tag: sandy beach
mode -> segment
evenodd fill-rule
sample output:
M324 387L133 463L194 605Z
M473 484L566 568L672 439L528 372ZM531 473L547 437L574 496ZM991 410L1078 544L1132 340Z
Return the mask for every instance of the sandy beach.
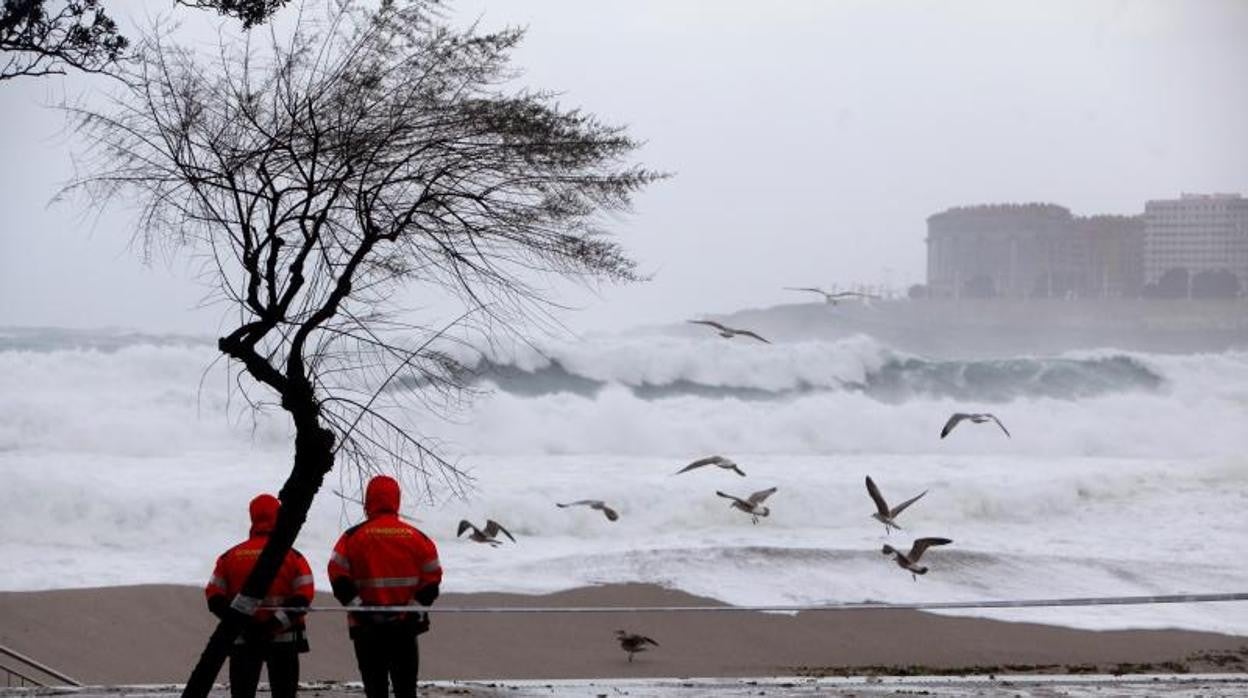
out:
M808 676L968 673L1103 673L1242 672L1248 669L1248 637L1174 630L1087 631L1030 623L1015 623L892 610L769 614L757 613L435 614L432 632L422 637L422 678L432 680L541 679ZM146 684L184 681L213 625L198 588L162 585L31 592L0 592L0 643L50 666L86 684ZM653 586L628 584L583 588L542 596L503 594L442 595L439 607L717 605L714 601ZM310 619L311 653L303 657L304 680L355 681L357 674L342 614L322 613ZM661 644L629 663L612 636L619 627L651 636ZM331 597L322 594L317 605L335 605Z

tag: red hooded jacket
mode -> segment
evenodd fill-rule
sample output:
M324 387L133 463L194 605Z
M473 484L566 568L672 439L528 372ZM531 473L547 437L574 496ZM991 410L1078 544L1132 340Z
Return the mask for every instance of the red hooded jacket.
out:
M271 495L263 494L252 499L249 508L251 521L250 538L229 549L218 558L212 576L204 590L211 610L220 616L239 592L254 566L276 522L280 501ZM288 553L263 602L264 606L309 606L314 599L314 583L309 565L300 552L292 548ZM304 644L304 614L275 612L259 608L254 615L250 637L264 639L275 642L297 642ZM239 638L241 644L246 636Z
M399 518L400 491L398 483L391 477L378 476L371 479L366 489L365 504L366 521L345 531L335 546L328 567L328 573L336 596L345 604L400 606L432 603L442 578L442 572L435 543L422 532ZM367 615L352 613L348 616L351 624L405 619L407 613L386 617L377 614Z

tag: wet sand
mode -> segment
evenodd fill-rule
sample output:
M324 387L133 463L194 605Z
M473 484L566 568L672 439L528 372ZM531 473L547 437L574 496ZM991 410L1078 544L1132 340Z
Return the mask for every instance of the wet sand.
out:
M795 614L721 613L434 614L432 632L421 637L423 680L492 680L687 677L740 677L968 673L1248 672L1248 637L1175 630L1086 631L1031 623L1013 623L900 610L868 611L862 610ZM135 586L36 592L0 592L0 643L90 685L184 682L214 624L198 588L172 586ZM714 601L652 586L629 584L585 588L541 596L502 594L444 594L436 606L586 606L721 605ZM311 651L302 661L304 680L349 681L358 679L343 614L323 613L310 618ZM617 627L645 634L661 643L629 663L612 636ZM336 606L331 596L321 595L316 605Z

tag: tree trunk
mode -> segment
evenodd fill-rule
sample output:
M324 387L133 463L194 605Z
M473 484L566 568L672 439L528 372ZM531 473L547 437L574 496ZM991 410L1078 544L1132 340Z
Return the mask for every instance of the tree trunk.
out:
M281 505L275 526L240 594L255 599L264 599L303 525L315 494L322 485L324 477L333 467L333 433L319 425L319 410L309 393L306 404L292 407L287 395L282 404L293 414L296 427L294 463L291 474L279 494ZM214 630L183 691L182 698L207 698L212 687L237 638L246 626L249 616L232 609Z

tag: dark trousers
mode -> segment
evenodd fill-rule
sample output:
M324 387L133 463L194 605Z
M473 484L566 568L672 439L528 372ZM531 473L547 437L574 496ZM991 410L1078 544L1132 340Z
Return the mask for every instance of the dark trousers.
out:
M273 698L292 698L296 696L299 677L299 658L296 644L292 642L236 645L231 652L229 674L231 698L255 698L262 666L267 664L270 689Z
M393 685L394 698L415 698L417 694L417 680L419 665L419 654L416 631L411 624L399 622L355 626L351 633L358 665L367 698L388 698L389 685Z

